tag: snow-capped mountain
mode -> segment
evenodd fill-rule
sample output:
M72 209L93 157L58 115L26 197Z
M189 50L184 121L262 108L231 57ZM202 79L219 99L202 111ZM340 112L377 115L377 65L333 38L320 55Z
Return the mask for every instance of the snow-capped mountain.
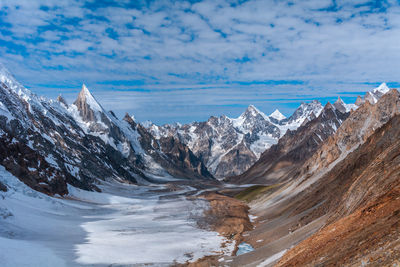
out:
M270 118L273 118L279 121L284 119L286 118L277 108L274 112L269 115Z
M365 101L369 101L371 104L375 104L383 95L390 91L390 89L387 85L386 83L382 83L381 85L371 91L367 92L364 97L364 99L363 99L360 97L357 98L356 105L359 106L365 102Z
M335 133L342 123L349 115L344 106L340 105L342 102L336 101L333 105L328 102L316 118L309 121L305 119L301 126L294 130L289 130L279 139L278 143L274 145L263 153L258 161L242 174L238 176L229 178L228 182L241 183L265 183L272 184L281 182L286 180L293 176L296 172L299 166L307 160L328 137Z
M150 145L143 147L148 134L144 128L139 130L134 123L123 120L118 120L112 112L106 112L84 84L76 101L69 106L61 96L55 101L46 99L35 95L18 83L5 67L0 65L0 144L3 148L0 157L0 164L28 185L37 190L45 193L62 195L67 193L67 184L85 189L92 190L97 188L95 184L101 180L114 179L140 183L156 182L161 180L172 179L172 175L179 178L212 178L202 163L188 148L181 144L171 145L164 147L153 138ZM182 156L177 158L174 153L178 153Z
M198 122L182 125L178 124L158 126L153 124L147 124L149 130L158 140L162 137L171 136L177 137L181 142L185 144L202 160L213 175L219 178L241 174L251 166L267 148L276 143L287 131L296 129L307 120L311 120L319 115L323 108L321 104L317 101L313 101L309 103L302 103L298 109L289 118L285 118L278 110L269 116L258 110L255 106L251 105L237 118L230 118L224 115L217 117L211 117L205 122Z

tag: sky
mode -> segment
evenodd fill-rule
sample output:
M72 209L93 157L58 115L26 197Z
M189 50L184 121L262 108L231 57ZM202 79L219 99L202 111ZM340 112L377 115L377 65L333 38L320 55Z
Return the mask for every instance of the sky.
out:
M250 103L268 114L278 108L284 115L290 115L301 102L317 99L324 104L341 96L345 102L354 102L358 96L386 81L390 87L398 87L400 67L400 1L335 1L315 0L291 1L280 0L222 1L163 1L93 0L89 1L61 0L0 0L0 60L22 84L37 94L52 98L62 94L69 103L73 102L84 82L106 110L113 110L119 117L128 112L141 121L151 120L157 124L206 120L211 115L226 115L237 118Z

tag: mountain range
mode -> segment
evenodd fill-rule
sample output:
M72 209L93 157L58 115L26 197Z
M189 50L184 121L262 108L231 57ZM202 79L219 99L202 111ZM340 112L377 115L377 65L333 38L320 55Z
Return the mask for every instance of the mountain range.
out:
M20 229L26 220L9 218L17 215L22 205L17 196L23 199L47 199L43 207L23 206L28 215L40 208L38 213L50 217L61 217L78 207L82 218L91 218L81 227L89 232L83 245L73 247L75 252L86 245L99 244L104 247L103 236L94 239L92 233L106 231L111 241L129 232L127 239L111 245L126 249L123 243L147 231L147 224L151 225L149 238L156 234L163 233L154 243L172 243L172 236L152 224L156 222L175 234L184 236L176 253L185 258L184 266L341 266L396 266L400 257L400 152L400 93L384 84L357 98L356 104L345 104L341 98L324 106L316 100L301 104L288 119L277 110L268 116L251 105L237 118L211 116L207 121L182 124L156 125L150 122L140 123L127 113L121 120L111 111L106 111L84 84L74 103L68 103L61 95L55 100L39 97L25 88L1 64L0 69L0 191L0 223L6 230L0 230L0 246L5 239L10 244ZM182 246L191 247L186 238L203 242L197 247L210 247L210 256L194 256L196 251L184 252ZM221 242L223 236L224 244L216 244L226 252L214 253L215 245L209 245L205 240ZM174 258L166 263L161 259L136 264L178 264ZM218 238L213 234L205 236L211 229L220 232ZM28 187L15 186L14 178ZM141 220L140 228L129 225ZM52 212L42 211L54 204ZM107 213L116 206L118 213ZM97 253L90 263L96 264ZM127 223L129 228L118 228ZM168 245L158 249L171 249ZM119 264L131 263L115 261Z

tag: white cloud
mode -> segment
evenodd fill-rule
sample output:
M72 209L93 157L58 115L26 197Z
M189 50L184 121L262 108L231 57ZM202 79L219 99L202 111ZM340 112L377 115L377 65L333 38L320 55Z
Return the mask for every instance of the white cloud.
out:
M163 106L168 101L178 106L191 100L196 107L196 98L203 94L207 95L206 99L215 105L229 98L229 92L239 97L243 91L256 94L260 88L269 92L265 99L284 90L289 100L296 92L298 85L237 86L233 89L229 82L233 81L300 80L313 89L327 88L319 93L325 97L338 91L355 90L356 84L368 82L397 81L400 58L400 8L396 2L388 1L386 12L377 12L377 8L366 5L366 1L337 1L336 11L328 8L333 6L333 2L320 0L294 1L292 5L285 1L248 1L236 6L224 1L203 1L198 3L158 1L138 9L125 7L122 1L119 6L101 6L86 9L83 1L45 1L47 8L42 7L43 1L28 0L20 1L3 0L0 20L9 23L11 27L4 24L0 29L10 31L11 35L0 31L0 38L7 44L0 46L0 56L22 82L31 87L43 84L78 84L83 81L96 85L102 90L113 88L126 89L124 84L111 86L100 82L107 80L143 80L145 89L183 87L195 88L197 84L218 86L212 90L189 90L184 94L163 93L163 98L158 98L159 91L149 93L140 104L144 107L151 102ZM37 91L47 93L45 87L38 86ZM116 32L117 39L111 36L110 31ZM242 103L239 98L235 98L236 103ZM199 107L207 104L203 101ZM217 99L215 103L209 99Z

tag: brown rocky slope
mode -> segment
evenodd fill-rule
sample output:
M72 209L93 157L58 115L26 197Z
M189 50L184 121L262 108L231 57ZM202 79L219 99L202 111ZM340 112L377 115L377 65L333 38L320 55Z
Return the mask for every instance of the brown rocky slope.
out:
M256 227L244 240L254 246L256 250L235 258L231 266L254 266L277 253L294 246L279 264L283 266L334 266L351 265L358 266L366 262L375 267L387 263L393 263L399 252L399 232L398 189L400 182L400 141L397 137L400 135L399 94L395 89L386 94L374 105L366 102L349 116L336 133L318 148L315 154L299 168L297 175L273 192L264 193L250 204L252 213L258 216ZM299 246L295 245L304 240Z

